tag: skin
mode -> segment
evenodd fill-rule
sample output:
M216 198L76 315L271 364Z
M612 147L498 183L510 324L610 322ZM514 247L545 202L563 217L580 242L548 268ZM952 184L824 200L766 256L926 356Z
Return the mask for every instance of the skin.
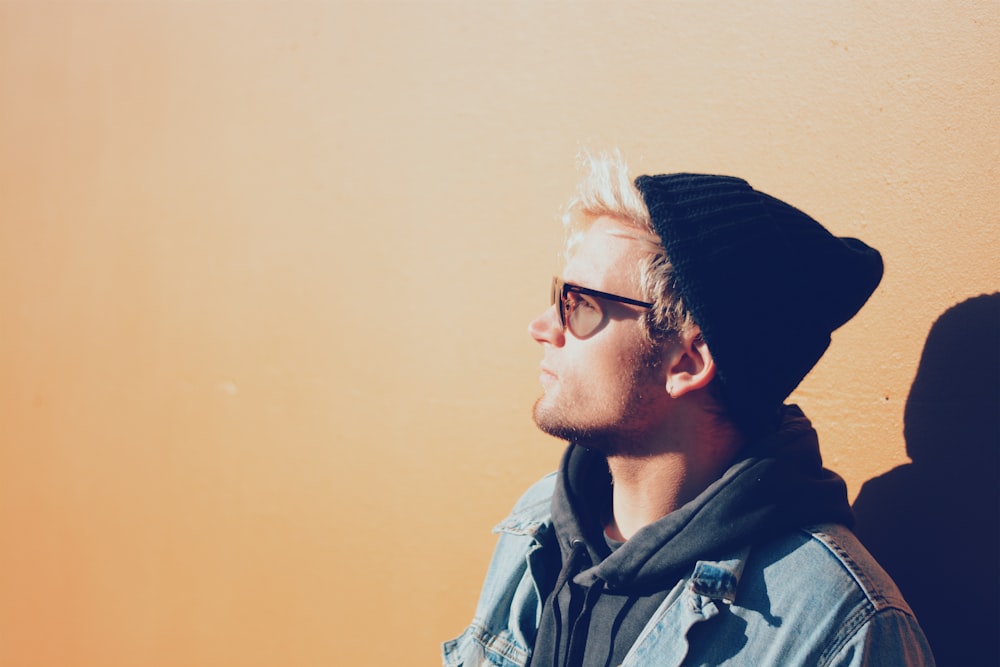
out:
M734 459L742 442L737 430L717 419L718 408L706 387L715 375L714 360L696 327L654 346L641 329L642 308L602 300L606 318L599 330L582 340L561 328L555 305L550 307L529 324L529 333L543 348L541 380L543 393L534 406L534 419L542 431L605 453L614 484L611 511L605 529L610 537L622 541L690 500L720 476ZM648 249L644 242L620 234L636 235L636 230L615 218L599 217L586 232L563 271L567 282L643 301L637 265Z

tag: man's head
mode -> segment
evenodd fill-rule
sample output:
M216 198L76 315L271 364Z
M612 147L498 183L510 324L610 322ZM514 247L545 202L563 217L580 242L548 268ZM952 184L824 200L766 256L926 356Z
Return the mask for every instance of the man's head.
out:
M554 286L554 308L549 308L529 325L530 334L544 347L541 378L545 393L535 405L534 419L541 429L553 435L601 449L618 447L614 443L638 442L644 435L660 429L670 409L660 344L651 341L642 323L648 312L636 267L649 256L648 240L639 240L636 229L615 218L601 215L576 237L561 279Z
M695 174L641 176L633 182L620 158L590 158L590 170L563 218L569 229L566 282L574 282L574 274L580 274L579 285L651 304L648 308L618 303L610 308L628 308L646 343L641 362L659 373L639 394L627 398L648 413L665 397L652 395L652 385L663 380L662 350L679 343L695 353L697 343L705 347L712 371L700 387L721 406L728 417L747 432L772 428L777 408L823 354L830 341L830 333L851 318L869 297L883 275L880 255L858 240L836 238L806 214L731 177ZM607 381L596 375L585 381L582 367L578 400L602 391L597 385ZM532 323L532 334L542 343L551 342L538 335L544 316ZM616 292L596 284L621 273L611 281L624 290ZM548 393L539 401L544 418L546 406L558 403ZM597 263L608 263L597 276L592 270L596 253L602 255ZM597 296L594 301L606 310L608 301ZM603 250L617 248L612 258Z

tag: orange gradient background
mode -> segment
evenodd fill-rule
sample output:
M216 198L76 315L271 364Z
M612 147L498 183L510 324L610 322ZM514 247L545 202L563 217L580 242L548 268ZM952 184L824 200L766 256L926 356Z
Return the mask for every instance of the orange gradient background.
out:
M580 148L620 147L638 172L699 171L733 174L806 210L839 234L859 236L884 252L884 284L794 396L818 425L827 463L846 477L853 497L865 481L905 461L902 411L930 325L949 306L997 287L1000 6L995 0L848 2L427 2L0 2L0 664L11 667L437 665L439 642L458 634L470 618L494 538L489 532L526 485L555 466L563 447L535 430L530 418L540 355L525 326L546 304L563 234L556 218L578 177L573 158Z

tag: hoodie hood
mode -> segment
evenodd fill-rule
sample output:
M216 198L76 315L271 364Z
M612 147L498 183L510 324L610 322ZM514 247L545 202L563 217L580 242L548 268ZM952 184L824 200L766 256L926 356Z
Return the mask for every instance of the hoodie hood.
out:
M664 581L700 560L715 559L734 550L814 523L831 522L852 526L853 519L843 479L822 466L817 436L808 419L796 406L786 406L779 430L747 447L740 458L717 480L691 501L660 520L643 528L613 552L603 535L603 513L610 509L611 480L603 454L571 444L564 457L553 498L553 521L565 559L585 542L592 565L574 575L574 582L587 587L602 579L607 589L621 594L648 594L662 588Z

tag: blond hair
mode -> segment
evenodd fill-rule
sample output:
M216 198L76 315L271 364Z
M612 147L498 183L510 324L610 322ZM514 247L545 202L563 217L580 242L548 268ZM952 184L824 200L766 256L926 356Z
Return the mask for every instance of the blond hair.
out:
M648 251L639 266L639 277L643 298L654 304L643 321L644 332L651 341L660 340L672 333L688 332L694 324L677 286L672 265L653 226L648 209L633 181L626 163L617 150L610 153L582 153L579 158L586 172L574 195L568 203L562 219L567 232L565 255L569 257L585 232L597 218L607 216L620 221L630 231L609 233L634 239L642 243Z

